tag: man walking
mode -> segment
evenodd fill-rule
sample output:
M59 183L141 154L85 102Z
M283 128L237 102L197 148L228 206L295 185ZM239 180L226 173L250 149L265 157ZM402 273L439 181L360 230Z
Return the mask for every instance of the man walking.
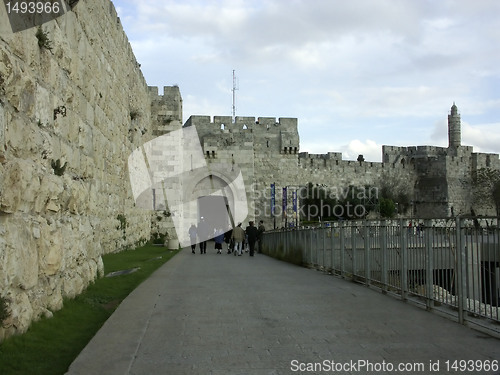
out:
M238 256L242 256L242 245L245 238L245 232L241 227L241 223L239 223L237 227L233 229L232 234L232 238L234 241L234 255L238 254Z
M248 243L250 251L250 256L254 256L255 244L257 240L258 236L258 229L254 226L254 222L250 220L249 225L246 229L246 233L248 237Z

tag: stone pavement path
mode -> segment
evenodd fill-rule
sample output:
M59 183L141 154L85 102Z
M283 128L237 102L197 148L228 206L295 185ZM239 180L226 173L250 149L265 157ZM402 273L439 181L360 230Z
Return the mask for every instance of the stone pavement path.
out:
M446 361L465 359L484 361L500 360L500 340L354 283L315 271L284 263L263 255L247 256L217 255L211 243L207 254L193 254L186 248L168 262L139 287L124 301L71 366L67 375L237 374L245 375L306 373L311 374L387 374L392 364L396 371L400 365L409 366L401 374L500 374L500 371L446 371ZM440 371L431 371L430 365L436 366L439 360ZM334 372L333 361L344 370ZM359 364L371 366L371 372Z

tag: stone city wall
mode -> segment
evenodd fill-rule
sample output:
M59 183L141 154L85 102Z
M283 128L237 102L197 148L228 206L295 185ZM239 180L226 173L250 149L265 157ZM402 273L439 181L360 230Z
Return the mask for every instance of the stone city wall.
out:
M263 220L267 228L284 226L286 221L291 222L292 214L292 193L311 182L335 189L345 189L350 186L363 187L367 185L380 187L383 182L399 183L404 180L413 187L415 179L414 167L400 162L383 163L342 160L342 154L333 152L319 155L300 152L297 119L289 118L272 118L236 117L234 123L230 116L207 116L192 116L184 126L196 126L202 144L205 158L208 163L222 163L229 166L235 163L242 170L245 182L249 211L248 220ZM283 187L288 187L287 221L282 213L282 201ZM271 186L274 182L276 187L275 197L276 221L271 214Z
M195 126L199 135L205 158L209 166L215 164L220 164L228 166L237 165L241 170L245 186L249 213L245 225L251 220L265 219L267 226L270 214L268 198L270 185L273 181L283 187L297 182L298 166L297 159L299 147L299 139L297 127L297 119L293 118L256 117L236 117L234 123L231 116L214 116L212 121L211 116L191 116L186 122L184 127Z
M101 255L133 246L150 239L152 213L135 208L128 179L127 158L131 151L152 137L150 100L147 86L112 3L107 0L81 0L73 10L41 26L51 42L52 49L39 47L36 27L15 33L2 31L0 35L0 295L9 301L10 317L0 328L0 340L9 335L26 331L30 322L61 308L65 297L72 297L78 294L104 270ZM4 7L0 5L0 21L8 23Z
M309 183L338 191L352 186L360 188L368 185L380 189L385 187L394 192L406 194L410 202L403 215L416 215L422 217L447 217L460 214L469 214L474 206L479 214L494 214L495 207L484 181L480 181L474 186L474 175L479 175L484 180L487 171L498 173L498 154L474 154L472 146L455 145L451 148L432 146L382 146L382 162L342 160L342 153L312 154L300 151L297 119L280 119L261 117L238 117L234 120L228 116L193 116L184 125L197 127L203 147L204 155L208 163L238 163L244 173L250 212L249 220L263 219L267 226L274 226L275 221L278 227L285 225L285 216L281 215L275 220L271 216L271 184L275 184L275 205L277 212L281 212L283 186L288 188L288 218L291 213L291 194Z

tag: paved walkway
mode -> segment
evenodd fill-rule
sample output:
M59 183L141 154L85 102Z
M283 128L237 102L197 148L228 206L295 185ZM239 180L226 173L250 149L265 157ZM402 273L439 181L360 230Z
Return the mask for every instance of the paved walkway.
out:
M390 367L407 366L408 371L399 371L400 374L447 374L445 361L465 359L484 361L500 360L500 340L491 337L439 316L357 284L318 272L278 261L263 255L237 257L225 254L219 255L211 248L206 255L192 254L186 248L164 265L124 301L70 367L68 375L245 374L356 374L361 373L380 374L389 373ZM454 374L500 374L500 370L488 371L449 371ZM410 366L417 367L423 365L422 371L409 371ZM435 368L439 360L440 371Z

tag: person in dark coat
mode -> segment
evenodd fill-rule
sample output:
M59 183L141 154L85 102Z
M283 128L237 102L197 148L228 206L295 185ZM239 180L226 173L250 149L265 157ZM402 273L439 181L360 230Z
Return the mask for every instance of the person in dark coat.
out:
M258 229L254 226L254 222L250 220L249 225L246 229L246 233L248 237L248 243L250 251L250 256L254 256L255 246L255 244L258 238Z
M228 230L224 235L224 240L227 245L227 254L231 254L233 250L234 246L234 242L232 239L232 230Z
M217 250L217 254L222 254L222 245L224 241L224 233L222 229L223 228L221 228L216 231L214 239L215 243L215 249Z

